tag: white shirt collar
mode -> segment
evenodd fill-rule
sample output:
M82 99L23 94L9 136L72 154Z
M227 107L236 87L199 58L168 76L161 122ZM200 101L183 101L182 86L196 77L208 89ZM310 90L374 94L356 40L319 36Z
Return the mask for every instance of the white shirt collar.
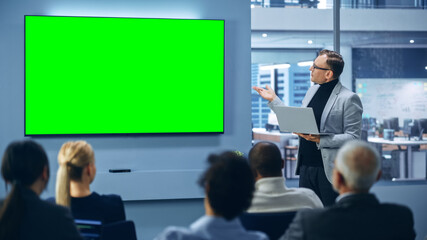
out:
M265 192L275 192L279 189L286 189L285 180L285 178L281 177L264 177L266 178L262 178L256 181L255 186L256 191Z

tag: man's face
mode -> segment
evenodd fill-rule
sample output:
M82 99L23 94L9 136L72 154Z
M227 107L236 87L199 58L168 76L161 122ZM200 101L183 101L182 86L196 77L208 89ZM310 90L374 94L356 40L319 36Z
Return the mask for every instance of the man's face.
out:
M311 81L318 84L322 84L331 81L332 75L331 76L332 72L331 70L327 70L325 69L330 69L326 62L327 58L326 54L318 56L314 61L313 64L310 68L311 74Z

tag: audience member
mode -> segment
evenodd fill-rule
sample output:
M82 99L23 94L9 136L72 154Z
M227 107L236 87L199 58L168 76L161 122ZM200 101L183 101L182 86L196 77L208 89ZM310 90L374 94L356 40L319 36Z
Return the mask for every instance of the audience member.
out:
M340 194L335 205L324 209L305 210L299 211L286 233L281 239L303 239L307 240L314 239L318 240L351 239L358 240L362 239L367 240L389 240L394 239L398 240L415 239L415 235L412 211L403 205L380 203L374 194L369 193L370 188L381 175L380 166L381 166L379 154L368 143L360 141L352 141L347 143L338 151L333 172L333 187Z
M205 216L201 217L188 228L170 227L166 229L156 238L157 240L170 239L178 239L182 240L191 239L219 239L223 240L232 239L269 239L264 233L245 230L241 224L238 216L249 207L252 199L254 188L254 180L248 164L245 158L233 152L226 152L219 155L213 155L209 156L208 161L211 165L206 171L200 181L200 185L205 189Z
M59 152L58 157L59 166L56 185L56 203L64 206L71 207L72 214L75 219L82 219L101 220L104 224L118 221L125 220L124 206L120 196L112 194L110 195L100 195L95 192L91 192L90 185L94 180L96 172L94 152L90 144L84 141L77 141L73 142L67 142L63 144Z
M11 143L7 148L3 156L1 170L2 176L6 183L12 185L11 191L6 198L0 211L0 239L14 240L17 239L42 239L46 240L69 239L81 239L70 213L68 209L47 202L40 199L39 196L46 187L49 177L49 167L47 155L40 145L32 141L21 141Z
M259 142L249 151L249 163L256 180L255 187L255 191L251 206L248 210L248 212L277 212L294 211L305 208L323 208L323 205L318 196L311 190L307 188L289 188L286 186L282 171L284 164L279 148L275 144L267 142Z

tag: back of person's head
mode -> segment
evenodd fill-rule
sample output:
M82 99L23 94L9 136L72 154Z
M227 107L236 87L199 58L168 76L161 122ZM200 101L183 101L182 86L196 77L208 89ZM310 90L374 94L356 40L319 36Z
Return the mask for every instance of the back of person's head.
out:
M330 50L324 49L319 52L319 56L324 55L328 56L326 62L334 74L333 76L333 80L334 79L340 78L339 77L343 71L344 67L344 61L342 57L339 53Z
M58 159L59 167L57 175L56 188L56 202L57 204L69 207L70 205L70 181L81 181L84 168L95 161L94 152L90 144L85 141L71 141L63 144L58 154Z
M225 152L219 155L209 155L208 160L210 166L201 177L200 184L204 188L210 205L215 214L219 215L228 220L233 219L249 208L253 195L254 189L254 179L251 171L246 159L233 152Z
M257 177L257 173L263 177L275 177L282 176L282 161L281 153L279 149L275 144L268 142L259 142L253 146L249 153L249 163L255 177Z
M379 175L381 164L380 162L381 158L376 150L366 142L355 140L353 141L349 141L340 148L337 154L335 166L336 170L341 173L345 181L347 187L357 192L367 192L376 181Z
M0 210L0 239L18 239L22 219L26 211L25 203L21 195L22 188L30 188L42 175L46 168L47 170L47 178L49 174L49 167L47 155L41 145L31 140L13 142L7 147L2 158L1 173L5 182L12 185L11 191L5 200L3 206Z

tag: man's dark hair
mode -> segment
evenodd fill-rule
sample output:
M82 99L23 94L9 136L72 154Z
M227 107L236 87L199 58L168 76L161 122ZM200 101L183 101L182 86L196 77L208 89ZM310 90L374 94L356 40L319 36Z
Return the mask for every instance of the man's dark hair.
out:
M333 74L334 79L338 79L341 74L343 70L344 66L344 61L342 57L339 53L330 50L324 49L319 52L319 56L324 55L328 56L327 57L327 61L326 62L329 68L333 71L334 75Z
M249 208L251 204L253 193L255 189L254 184L254 179L247 161L243 156L240 156L233 152L228 151L219 155L213 154L208 157L208 162L210 163L210 167L206 170L199 182L202 187L205 188L209 203L215 213L229 220L233 219Z
M275 177L282 176L282 158L281 153L279 149L275 144L268 142L260 142L256 144L252 148L249 153L249 163L255 177L257 176L256 173L257 172L263 177Z

